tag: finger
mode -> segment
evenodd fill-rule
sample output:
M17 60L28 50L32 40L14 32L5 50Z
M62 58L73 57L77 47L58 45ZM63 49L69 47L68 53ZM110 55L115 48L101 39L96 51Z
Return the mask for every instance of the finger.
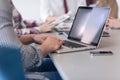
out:
M53 24L52 24L48 27L51 29L52 29L56 26Z
M50 27L47 31L47 32L51 32L52 30Z
M57 39L59 45L62 45L63 44L63 40L59 39Z
M60 42L61 46L64 42L65 41L59 40L59 44Z
M46 21L45 24L48 24L46 25L50 24L50 21Z
M60 49L62 47L63 46L59 44L57 45L56 46L56 50Z
M50 24L54 22L56 20L54 19L49 22Z
M52 24L55 20L52 20L50 21L45 22L48 24Z

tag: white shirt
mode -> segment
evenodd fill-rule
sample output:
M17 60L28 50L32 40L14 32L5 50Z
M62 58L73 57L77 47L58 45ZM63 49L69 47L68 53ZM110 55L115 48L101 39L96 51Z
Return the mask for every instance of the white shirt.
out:
M40 0L40 16L43 22L44 21L45 21L48 16L59 16L65 14L63 0ZM67 2L68 10L73 12L73 15L75 13L79 5L80 6L86 6L86 0L67 0Z
M59 16L65 14L64 9L63 0L12 0L14 4L17 9L21 14L24 20L35 20L39 23L44 22L48 16ZM86 6L86 0L67 0L68 9L74 13L75 13L75 10L76 12L78 6Z

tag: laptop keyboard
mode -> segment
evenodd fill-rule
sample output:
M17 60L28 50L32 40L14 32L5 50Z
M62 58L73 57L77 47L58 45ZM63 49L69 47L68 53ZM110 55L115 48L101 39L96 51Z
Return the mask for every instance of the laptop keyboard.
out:
M77 48L81 47L85 47L87 46L83 45L72 42L64 40L64 44L62 45L72 48Z

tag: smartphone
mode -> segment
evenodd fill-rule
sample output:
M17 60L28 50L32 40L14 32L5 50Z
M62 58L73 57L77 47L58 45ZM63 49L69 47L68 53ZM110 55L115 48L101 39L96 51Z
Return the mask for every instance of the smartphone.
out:
M63 22L71 17L72 13L70 10L68 13L61 16L56 19L53 23L53 24L57 25Z
M59 17L59 18L55 20L52 24L58 25L59 24L70 18L70 16L66 14Z
M91 51L90 54L94 56L100 56L109 55L113 55L112 51Z

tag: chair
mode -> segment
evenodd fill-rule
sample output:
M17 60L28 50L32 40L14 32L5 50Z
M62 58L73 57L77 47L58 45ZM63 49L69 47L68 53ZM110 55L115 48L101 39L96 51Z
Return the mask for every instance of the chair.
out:
M24 75L23 67L21 57L21 55L19 51L21 50L17 49L14 49L2 47L0 47L0 80L25 80Z

